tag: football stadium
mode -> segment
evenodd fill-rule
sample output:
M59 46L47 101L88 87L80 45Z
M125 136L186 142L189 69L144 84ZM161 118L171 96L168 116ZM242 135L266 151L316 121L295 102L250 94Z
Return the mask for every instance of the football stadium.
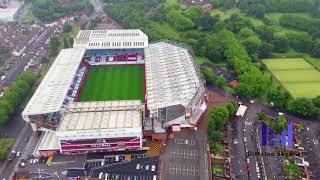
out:
M81 30L74 40L73 48L62 49L22 113L23 119L31 124L33 130L42 132L41 138L35 151L37 155L47 156L57 153L67 154L110 151L137 150L149 149L144 143L144 139L160 140L165 143L168 131L177 131L181 128L194 128L206 109L206 91L204 81L198 68L194 61L194 57L191 50L182 44L166 41L157 42L149 44L147 35L140 30L134 29L130 30Z

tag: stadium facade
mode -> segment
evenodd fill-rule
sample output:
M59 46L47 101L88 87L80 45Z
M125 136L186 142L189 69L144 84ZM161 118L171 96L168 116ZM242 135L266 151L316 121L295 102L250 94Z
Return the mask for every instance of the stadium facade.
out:
M172 127L195 127L206 108L206 94L204 82L198 67L194 62L191 50L183 45L165 41L149 44L147 35L140 30L81 30L74 41L73 48L62 49L22 113L23 119L31 124L33 130L44 132L37 147L36 154L47 156L57 152L67 154L108 151L137 150L144 149L143 138L148 137L165 141L168 129ZM99 66L144 66L144 100L134 99L119 99L96 101L79 101L91 68Z

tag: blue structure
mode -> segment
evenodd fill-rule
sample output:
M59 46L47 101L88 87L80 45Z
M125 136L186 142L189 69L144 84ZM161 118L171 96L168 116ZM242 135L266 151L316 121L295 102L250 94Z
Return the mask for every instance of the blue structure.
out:
M274 132L270 127L269 128L265 122L262 122L262 146L270 146L277 147L281 146L283 147L292 148L293 146L293 124L291 121L288 125L286 129L285 129L279 134L274 133Z

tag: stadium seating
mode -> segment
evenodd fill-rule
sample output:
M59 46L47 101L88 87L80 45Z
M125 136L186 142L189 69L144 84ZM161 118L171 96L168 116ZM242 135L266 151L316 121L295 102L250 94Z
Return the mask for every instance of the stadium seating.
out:
M144 54L143 49L119 49L117 50L87 50L83 59L83 60L87 62L91 65L97 65L126 64L144 64Z

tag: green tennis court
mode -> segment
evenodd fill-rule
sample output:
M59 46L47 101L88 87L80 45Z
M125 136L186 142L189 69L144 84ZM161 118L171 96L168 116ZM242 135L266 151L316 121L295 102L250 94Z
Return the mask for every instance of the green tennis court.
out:
M93 67L92 65L84 87L80 97L80 101L96 101L119 100L130 100L139 99L144 102L144 66L103 66Z

